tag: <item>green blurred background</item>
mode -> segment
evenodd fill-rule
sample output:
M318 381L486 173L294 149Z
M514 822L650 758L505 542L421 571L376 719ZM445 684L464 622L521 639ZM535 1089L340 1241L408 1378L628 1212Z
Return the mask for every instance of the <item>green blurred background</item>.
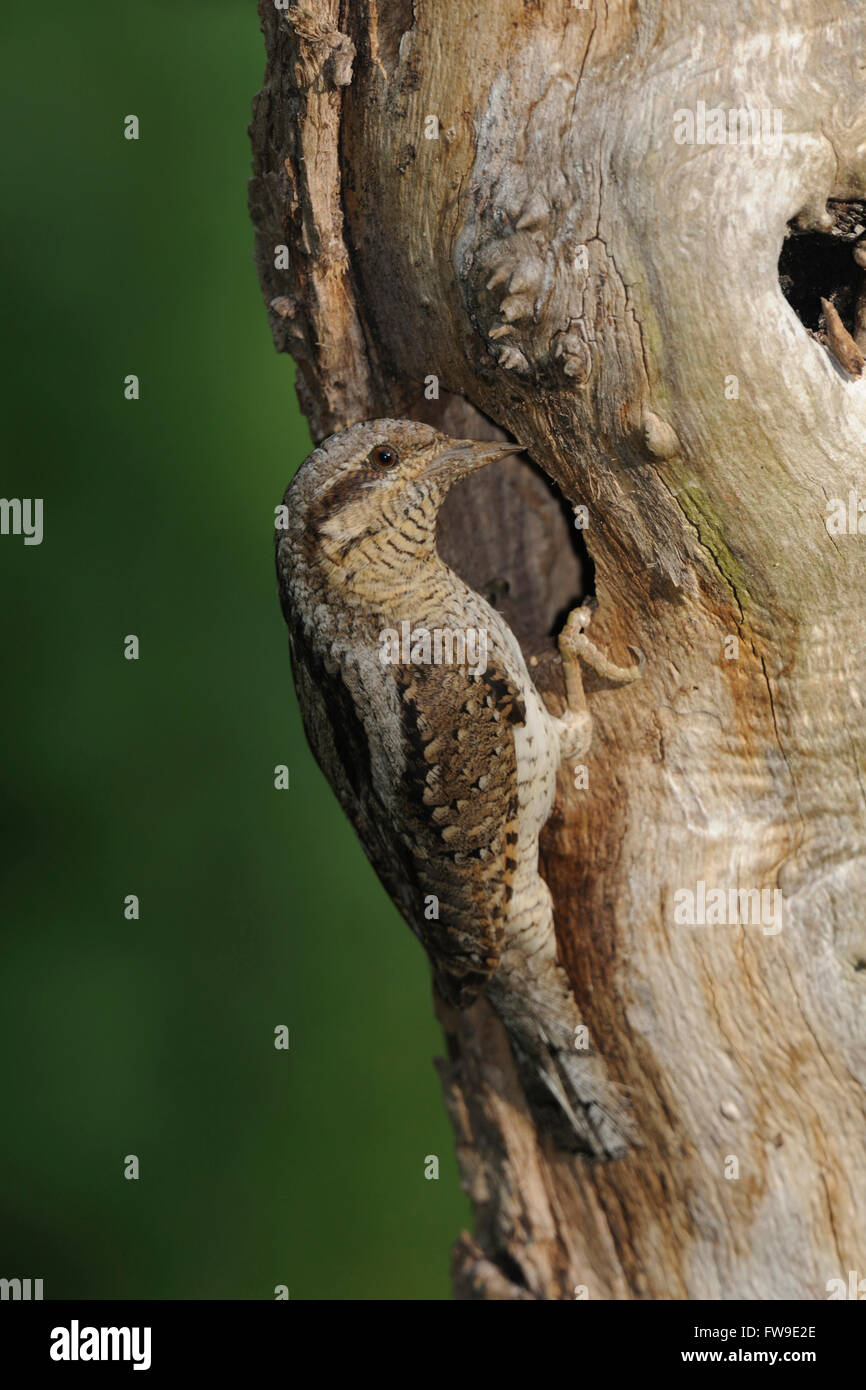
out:
M468 1217L432 1057L442 1051L423 954L387 900L304 743L271 561L273 509L310 442L294 396L291 361L274 353L255 273L246 201L249 109L265 65L254 0L92 0L86 7L4 7L0 24L6 213L3 496L45 498L43 545L0 536L5 710L3 722L3 1119L0 1143L0 1277L43 1278L45 1297L270 1298L285 1283L293 1299L447 1298L449 1247ZM291 790L274 790L275 764L289 764ZM124 920L124 897L140 895L141 920ZM124 660L123 638L139 635L141 660ZM126 374L140 376L141 400L124 400ZM440 1156L440 1181L424 1180L425 1155ZM141 120L138 143L122 138L127 113ZM275 1025L290 1027L291 1050L274 1050ZM123 1178L125 1155L139 1156L140 1180Z

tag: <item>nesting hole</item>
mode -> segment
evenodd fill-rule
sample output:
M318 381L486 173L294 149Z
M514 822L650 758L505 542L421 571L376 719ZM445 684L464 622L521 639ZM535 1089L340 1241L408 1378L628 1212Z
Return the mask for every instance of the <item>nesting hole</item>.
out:
M831 199L827 203L825 226L820 229L811 226L804 228L793 222L789 225L778 263L779 282L784 295L808 331L825 342L821 298L825 299L834 305L848 333L856 340L866 332L866 270L855 257L855 248L859 246L858 256L866 260L866 201Z
M526 658L557 658L556 638L570 609L594 592L594 569L580 531L575 528L572 508L550 479L522 453L516 453L468 477L452 489L439 512L438 549L446 563L501 614L515 634ZM410 413L457 438L500 439L504 436L492 421L464 399L442 392L439 401L419 403Z

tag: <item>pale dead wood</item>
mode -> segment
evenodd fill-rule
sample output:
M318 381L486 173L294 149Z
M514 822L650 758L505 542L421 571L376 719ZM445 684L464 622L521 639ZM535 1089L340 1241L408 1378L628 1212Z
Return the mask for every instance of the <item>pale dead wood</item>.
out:
M866 392L800 324L779 290L777 263L788 224L821 227L827 200L866 197L866 119L862 67L866 19L842 0L809 0L793 19L770 0L735 6L639 7L616 0L584 11L554 0L504 0L481 11L467 0L351 4L312 0L284 16L262 0L269 68L253 121L257 258L278 344L298 358L302 400L316 437L359 418L399 412L443 423L454 435L510 434L574 503L586 503L598 606L592 637L621 664L636 641L648 659L641 681L621 688L588 674L585 687L596 727L584 792L565 778L545 837L543 868L555 898L559 947L595 1045L638 1116L639 1148L612 1164L575 1161L533 1130L499 1024L484 1002L462 1014L441 1012L452 1055L443 1073L464 1176L479 1222L456 1252L456 1292L476 1298L622 1298L824 1298L827 1280L866 1269L866 1047L865 536L827 534L826 501L866 489ZM558 684L550 632L576 575L566 517L517 461L500 479L479 477L446 522L442 551L477 584L510 577L504 608L546 687ZM675 143L673 113L698 103L781 109L785 134L777 150ZM673 894L696 883L782 891L784 928L677 925ZM289 243L293 270L274 271L273 246ZM438 403L422 399L431 373L444 389ZM428 115L439 116L439 140L423 137ZM729 1155L739 1159L739 1179L724 1178Z

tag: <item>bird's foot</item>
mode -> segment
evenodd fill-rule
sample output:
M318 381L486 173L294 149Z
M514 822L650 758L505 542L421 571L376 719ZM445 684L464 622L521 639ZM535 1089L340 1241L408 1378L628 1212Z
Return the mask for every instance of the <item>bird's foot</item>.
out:
M618 683L630 682L639 678L646 663L643 652L634 646L629 649L636 655L636 663L626 667L615 664L592 643L586 633L594 611L594 604L588 600L571 611L559 636L559 648L566 677L567 694L570 708L581 709L585 707L585 702L579 664L581 660L606 679ZM572 704L572 686L576 702Z
M571 759L580 758L587 750L591 741L592 723L584 692L581 671L581 660L606 679L620 683L633 681L639 677L645 664L643 653L638 648L632 648L638 658L636 664L628 667L618 666L595 647L586 634L595 608L595 601L587 600L571 611L559 636L558 643L566 686L567 708L560 720L562 757Z

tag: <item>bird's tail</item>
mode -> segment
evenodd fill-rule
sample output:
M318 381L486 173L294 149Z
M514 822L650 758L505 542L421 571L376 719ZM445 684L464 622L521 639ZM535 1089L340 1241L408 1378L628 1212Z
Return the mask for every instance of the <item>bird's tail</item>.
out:
M521 1082L540 1129L551 1134L560 1147L584 1153L601 1160L624 1157L636 1144L636 1132L627 1099L609 1078L604 1061L588 1039L564 971L552 960L543 971L534 971L531 981L501 968L488 988L487 994L508 1031Z

